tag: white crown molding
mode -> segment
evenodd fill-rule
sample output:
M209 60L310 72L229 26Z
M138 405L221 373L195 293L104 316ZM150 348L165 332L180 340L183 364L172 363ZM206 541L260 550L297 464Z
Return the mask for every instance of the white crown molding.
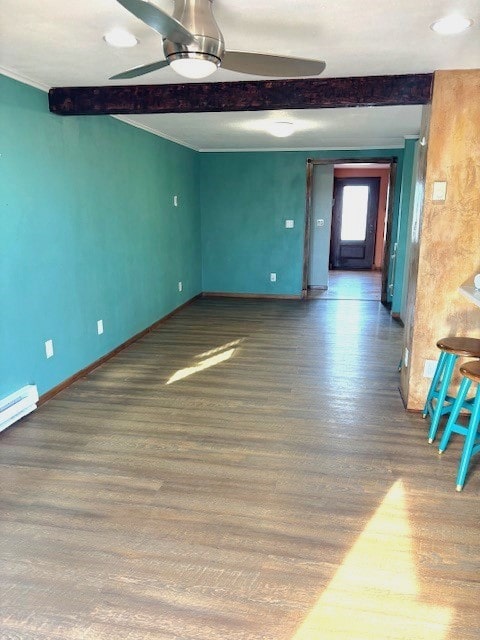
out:
M1 74L15 80L45 92L49 91L50 87L17 72L7 68L0 65L0 74Z
M352 146L340 147L342 146L324 147L303 147L291 148L271 148L227 149L197 149L201 153L228 153L273 152L308 152L313 153L319 151L347 151L366 150L379 149L384 150L399 149L403 149L403 143L387 145L374 145Z
M192 150L196 151L200 151L199 149L171 136L167 136L166 134L157 131L151 127L142 123L139 123L129 119L128 116L120 115L113 115L112 117L131 126L141 129L156 136Z

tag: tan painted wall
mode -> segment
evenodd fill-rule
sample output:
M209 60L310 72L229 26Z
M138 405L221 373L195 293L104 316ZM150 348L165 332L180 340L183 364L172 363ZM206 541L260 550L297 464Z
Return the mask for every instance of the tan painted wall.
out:
M435 73L430 123L426 151L425 192L419 244L412 252L409 286L409 305L405 337L410 353L409 367L402 372L402 392L409 409L422 409L430 381L423 377L424 360L438 358L437 340L448 335L461 335L480 337L480 309L463 297L458 291L458 287L475 273L480 272L480 70L440 71ZM432 193L433 181L447 181L447 193L445 202L433 202ZM420 197L417 202L422 200L422 175L417 182Z
M374 258L374 269L381 269L383 265L384 250L385 220L389 182L390 178L390 168L373 168L349 169L335 168L334 172L334 176L339 178L356 177L380 177L380 183L378 213L376 227L375 251Z

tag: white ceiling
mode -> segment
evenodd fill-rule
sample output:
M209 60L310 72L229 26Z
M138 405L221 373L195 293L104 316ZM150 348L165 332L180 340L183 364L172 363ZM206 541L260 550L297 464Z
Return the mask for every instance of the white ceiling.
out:
M134 120L144 128L161 132L166 138L181 142L187 139L190 147L203 151L214 150L230 150L241 151L270 149L274 150L297 149L311 150L318 149L340 149L404 147L404 137L418 134L422 110L422 106L397 106L369 108L272 111L236 113L176 114L156 114L135 116ZM265 122L280 119L295 122L296 131L290 138L274 138L265 129ZM119 116L123 120L127 119L123 116Z
M228 48L326 60L327 67L321 77L334 77L431 72L438 69L476 68L480 66L480 2L474 0L214 0L214 11ZM110 82L108 76L134 66L163 59L161 37L130 14L115 0L0 0L0 71L45 90L53 86L75 86L121 84L156 84L184 82L168 67L134 80ZM277 139L265 133L261 126L263 120L279 117L271 112L200 114L168 114L121 117L130 122L199 150L306 148L347 148L393 146L403 143L403 137L418 134L421 107L368 108L290 111L280 115L296 122L298 131L289 138ZM438 36L428 27L434 20L453 12L459 12L474 20L474 24L464 35ZM116 25L126 28L135 34L141 44L132 49L114 49L105 44L102 35ZM256 80L260 78L220 69L206 81ZM172 0L154 0L158 6L171 12Z

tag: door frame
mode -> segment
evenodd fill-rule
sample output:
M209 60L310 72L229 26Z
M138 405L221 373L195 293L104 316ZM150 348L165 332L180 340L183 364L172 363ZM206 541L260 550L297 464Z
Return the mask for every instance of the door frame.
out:
M381 303L388 307L388 272L390 260L390 253L394 199L394 193L398 162L398 156L393 156L358 158L335 158L329 159L315 158L308 158L306 162L306 196L305 219L304 246L302 283L302 299L307 298L309 266L310 262L310 245L311 223L314 165L354 164L390 164L390 173L388 207L386 213L386 233L382 263L382 276Z

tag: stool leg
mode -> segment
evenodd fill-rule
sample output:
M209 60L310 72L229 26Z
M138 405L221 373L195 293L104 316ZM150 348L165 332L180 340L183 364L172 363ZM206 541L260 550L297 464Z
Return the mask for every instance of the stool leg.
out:
M429 404L432 400L435 391L436 391L438 383L441 377L445 364L446 352L441 351L440 355L430 387L427 396L422 416L426 418L428 414L428 408Z
M480 387L477 387L476 395L468 427L468 430L463 449L458 469L456 484L456 491L462 491L470 460L472 455L472 451L476 440L478 427L480 419Z
M470 379L464 377L461 382L457 396L453 406L442 437L439 446L439 453L442 453L446 449L462 407L472 382Z
M432 418L427 442L432 443L435 438L441 416L442 416L442 410L451 380L456 360L458 356L454 354L446 354L445 363L445 368L438 394L437 403Z

